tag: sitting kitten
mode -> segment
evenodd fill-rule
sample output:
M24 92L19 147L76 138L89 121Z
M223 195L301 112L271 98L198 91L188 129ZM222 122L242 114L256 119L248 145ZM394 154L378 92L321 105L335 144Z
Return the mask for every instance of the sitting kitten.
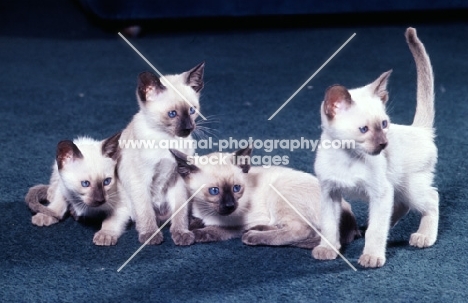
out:
M49 226L63 219L68 209L76 220L80 217L91 218L104 218L101 229L94 235L93 242L97 245L115 245L123 232L130 218L127 208L119 198L117 183L116 166L118 155L118 141L121 133L119 133L103 141L98 141L84 137L72 141L66 140L58 143L55 163L49 185L37 185L29 189L25 200L32 211L36 213L32 218L32 224L39 226ZM49 202L48 206L42 205L43 201Z
M327 91L321 109L323 131L321 140L332 140L355 139L356 149L319 149L316 157L315 168L322 190L322 227L324 236L339 250L337 217L340 209L334 206L341 201L343 195L351 195L369 201L369 221L364 250L358 262L365 267L382 267L386 261L385 252L387 238L390 226L395 224L410 208L418 210L423 215L417 232L411 235L410 245L422 248L433 245L437 238L438 224L438 208L439 198L437 189L433 187L433 177L437 160L437 148L434 142L434 104L433 73L429 58L414 29L409 27L406 31L406 40L414 57L417 69L417 106L413 124L409 126L391 124L385 108L388 97L386 86L391 71L385 73L372 83L360 88L349 90L339 85L332 86ZM316 259L334 259L338 255L324 241L311 252Z
M151 238L148 244L160 244L163 240L163 234L159 233L152 237L157 230L159 223L167 219L184 204L188 197L183 180L176 172L176 163L167 148L134 148L130 145L122 146L130 142L152 141L156 143L172 141L187 142L192 140L191 135L196 126L195 120L199 112L199 94L203 86L204 62L182 74L166 76L161 79L149 72L144 72L139 75L136 94L141 109L122 133L121 140L121 159L118 170L122 187L129 202L132 218L135 222L140 242L144 243ZM176 245L191 245L194 241L194 235L188 228L188 210L185 206L172 220L170 229L172 237ZM188 147L183 150L189 154L193 154L195 146L183 145ZM181 93L190 103L190 106L177 92Z
M178 163L178 172L186 182L189 190L192 194L204 184L207 185L193 198L192 209L193 216L200 219L202 224L200 228L193 230L196 242L205 242L225 240L242 236L242 241L249 245L270 245L274 246L287 245L301 247L310 249L319 244L320 238L313 228L308 225L269 185L271 184L312 224L317 228L320 221L320 189L318 181L315 177L309 174L284 167L274 166L269 168L249 166L252 149L248 148L232 154L213 153L205 157L215 160L217 164L194 165L190 163L194 159L176 150L171 150ZM344 244L352 241L359 232L349 204L343 200L341 205L343 210L341 221L343 230L342 239ZM221 158L226 159L226 163L219 163Z

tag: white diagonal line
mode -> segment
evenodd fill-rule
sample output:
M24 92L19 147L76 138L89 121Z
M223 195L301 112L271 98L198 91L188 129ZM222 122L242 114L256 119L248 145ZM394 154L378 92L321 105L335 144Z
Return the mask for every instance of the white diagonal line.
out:
M206 184L203 184L192 196L188 198L180 208L175 211L172 215L155 233L143 244L140 247L123 265L116 271L119 272L137 255L151 240L158 233L173 219L175 215L183 209L193 198L202 188L206 186Z
M292 205L272 184L268 184L284 201L288 203L291 208L312 228L330 247L349 265L354 271L358 271L330 242L312 225L297 209L297 208Z
M305 87L322 69L324 67L340 52L343 47L347 45L350 40L357 34L355 33L354 32L351 36L336 52L324 63L320 67L311 77L309 77L303 85L297 89L295 93L285 101L281 107L273 114L268 119L268 120L272 120L278 113L280 111L297 95L297 93Z
M163 79L164 79L165 84L169 85L182 99L192 107L193 107L203 120L207 119L202 115L200 111L194 107L193 106L184 95L179 92L159 71L159 70L154 67L151 62L144 57L124 36L119 32L118 35L136 52L153 70Z

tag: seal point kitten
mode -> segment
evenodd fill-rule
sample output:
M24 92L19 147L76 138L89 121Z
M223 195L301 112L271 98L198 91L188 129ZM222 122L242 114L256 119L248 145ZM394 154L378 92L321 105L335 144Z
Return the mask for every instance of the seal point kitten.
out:
M120 137L120 132L105 140L99 141L85 137L78 138L73 141L68 140L60 141L57 146L55 163L49 185L37 185L29 189L25 201L29 207L35 214L32 218L32 224L39 226L49 226L62 220L68 211L77 220L81 218L88 218L103 219L101 229L95 235L93 241L96 245L115 245L130 218L127 208L122 202L118 190L116 168L119 151L118 141Z

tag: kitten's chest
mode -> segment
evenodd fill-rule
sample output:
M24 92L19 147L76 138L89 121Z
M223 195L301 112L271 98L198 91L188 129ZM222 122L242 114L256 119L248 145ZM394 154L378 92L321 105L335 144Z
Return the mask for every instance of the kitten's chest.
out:
M386 159L382 156L375 156L357 159L346 155L339 154L338 156L330 157L324 157L317 160L315 167L317 175L322 185L326 184L331 188L339 188L346 196L362 200L367 198L367 193L375 188L379 181L386 178Z

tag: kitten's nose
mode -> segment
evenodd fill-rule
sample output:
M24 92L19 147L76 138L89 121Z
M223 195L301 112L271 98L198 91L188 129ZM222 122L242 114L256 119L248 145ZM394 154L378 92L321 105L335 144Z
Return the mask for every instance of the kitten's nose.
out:
M189 134L190 136L190 134L193 129L194 128L190 128L188 129L183 129L179 131L178 136L181 137L187 137Z
M384 142L386 143L380 143L379 146L382 151L386 146L387 146L388 142Z
M102 205L107 201L103 200L96 200L92 201L89 205L91 207L97 207Z

